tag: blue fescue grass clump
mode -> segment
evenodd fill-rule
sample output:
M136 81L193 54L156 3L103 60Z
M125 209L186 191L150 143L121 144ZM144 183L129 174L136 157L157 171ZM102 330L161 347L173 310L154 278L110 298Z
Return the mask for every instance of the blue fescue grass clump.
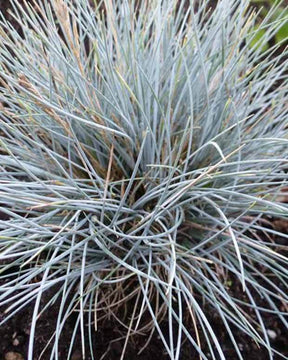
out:
M39 316L58 300L60 304L52 344L51 359L58 359L58 343L66 321L73 312L78 314L67 357L71 355L76 332L81 333L83 358L88 351L93 353L92 342L98 322L112 314L123 326L127 334L122 359L129 337L136 333L158 332L171 359L179 359L182 341L186 337L199 352L201 359L225 359L225 353L210 323L209 311L212 307L225 327L239 359L244 359L231 330L238 328L267 349L271 360L273 352L263 317L266 312L277 314L287 329L288 325L283 309L288 307L287 276L288 259L275 238L288 239L288 235L273 228L272 219L285 219L288 214L288 205L279 201L287 183L288 142L287 69L285 54L275 55L281 43L268 50L263 49L285 21L274 17L280 6L279 2L271 8L265 19L255 27L257 17L246 0L220 0L213 12L206 0L200 2L168 0L157 1L107 0L93 5L87 0L35 0L32 5L22 6L13 0L14 16L21 25L21 36L2 17L0 33L1 110L0 173L0 211L8 219L0 221L1 259L1 280L0 305L7 307L6 321L32 301L34 309L31 327L28 359L33 360L33 344ZM229 286L232 281L240 284L246 300L235 298ZM183 320L187 312L195 329L190 333ZM162 334L161 323L166 318L170 336ZM120 317L127 303L134 306L126 317ZM53 293L43 306L39 303L47 290ZM257 40L257 32L264 29L266 34ZM259 297L267 303L266 308L258 304ZM88 350L83 346L86 338L90 344Z

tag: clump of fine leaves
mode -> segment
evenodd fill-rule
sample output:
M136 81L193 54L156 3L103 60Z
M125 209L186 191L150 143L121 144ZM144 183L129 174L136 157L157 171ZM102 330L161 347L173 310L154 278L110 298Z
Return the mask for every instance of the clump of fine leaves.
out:
M222 323L235 349L235 357L243 359L232 329L241 330L266 349L270 360L277 351L271 346L265 322L266 314L277 314L284 327L288 328L285 310L288 304L286 247L277 243L277 238L288 239L286 232L273 228L273 219L286 219L288 206L280 201L287 188L288 139L287 134L287 62L283 62L284 53L274 56L279 45L266 49L266 43L281 29L282 21L271 21L282 4L275 4L260 25L246 0L220 0L212 12L207 1L162 1L106 0L94 5L87 0L37 0L23 6L13 0L15 19L21 24L22 36L2 17L0 32L0 135L0 210L6 219L0 220L1 262L0 278L1 282L0 305L6 307L7 315L2 323L29 304L33 304L28 360L33 360L34 337L39 317L55 303L60 304L54 334L50 341L50 359L58 359L58 345L66 322L72 314L76 314L75 330L71 336L67 358L70 359L77 331L81 333L83 358L89 353L93 356L93 338L102 320L112 316L121 324L126 335L122 357L130 336L158 332L170 359L180 359L182 342L186 337L204 359L226 359L225 353L209 319L211 308ZM244 297L235 296L229 284L241 285ZM161 326L163 319L168 323L168 335L163 333ZM184 321L187 314L191 317L193 332ZM256 35L265 28L263 36Z

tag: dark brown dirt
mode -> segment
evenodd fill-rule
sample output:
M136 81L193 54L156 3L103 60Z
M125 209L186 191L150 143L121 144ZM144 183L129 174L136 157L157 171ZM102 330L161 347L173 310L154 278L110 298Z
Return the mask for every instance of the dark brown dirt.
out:
M30 324L33 311L33 305L31 305L8 321L0 329L0 359L6 359L7 354L16 353L21 354L23 359L26 360L29 340L30 328ZM123 336L123 329L113 321L106 321L99 325L99 331L95 333L93 341L94 345L94 358L99 360L103 354L107 351L106 360L119 360L121 355L125 339ZM142 360L157 359L170 360L163 347L161 341L155 332L148 347L139 355L137 354L144 345L148 338L148 334L131 338L128 344L126 352L125 359L134 360ZM58 305L56 304L42 315L38 321L37 331L34 340L35 348L34 359L38 360L43 349L46 345L55 328L55 325L58 312ZM235 328L233 332L245 360L268 360L269 357L266 350L258 346L248 337L241 333ZM215 312L207 309L206 313L210 314L209 318L222 347L224 353L229 360L237 359L233 346L220 320ZM288 357L287 332L276 317L268 315L265 320L265 324L268 329L275 331L276 337L271 343L276 349L284 355ZM58 354L60 360L67 360L68 345L70 344L75 322L75 318L71 317L67 322L60 341ZM180 360L190 360L199 359L199 355L187 340L183 345ZM77 335L73 350L72 360L82 360L80 334ZM48 351L42 355L41 359L46 360L50 360L49 347ZM208 349L201 335L204 353L209 354ZM168 335L168 326L164 323L162 326L163 333ZM243 295L240 288L235 287L234 292L239 292L239 298ZM5 318L4 309L0 309L0 319ZM193 331L192 324L187 324L189 329L193 336ZM48 292L43 298L43 302L50 297ZM275 356L273 360L280 360L281 356ZM91 357L87 355L86 360L91 360ZM89 353L87 340L87 354Z

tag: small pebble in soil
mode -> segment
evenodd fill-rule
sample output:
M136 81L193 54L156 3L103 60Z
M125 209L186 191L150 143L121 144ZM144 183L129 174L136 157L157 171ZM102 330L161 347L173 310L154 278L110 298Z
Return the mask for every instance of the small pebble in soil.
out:
M20 343L18 339L16 338L15 338L12 343L14 347L15 346L18 346Z
M12 337L13 341L12 342L13 346L18 346L20 343L18 338L17 337L17 332L14 332Z
M14 352L7 352L5 355L5 360L24 360L24 358L20 353Z
M269 329L268 328L267 333L270 339L275 340L277 336L277 333L273 330Z

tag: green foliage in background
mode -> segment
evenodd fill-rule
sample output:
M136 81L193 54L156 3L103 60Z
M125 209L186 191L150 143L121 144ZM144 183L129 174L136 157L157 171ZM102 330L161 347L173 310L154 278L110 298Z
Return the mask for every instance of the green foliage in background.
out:
M267 16L271 16L270 21L278 21L279 25L275 32L274 36L273 41L279 44L288 45L288 4L285 2L274 0L267 1L259 0L258 1L254 0L255 1L251 1L251 5L258 11L259 15L258 21L260 22L267 18ZM259 30L259 24L256 24L254 30L257 30L256 34L253 38L252 44L254 45L257 41L265 36L265 28ZM277 10L273 11L272 16L269 13L269 9L274 8L272 7L279 4ZM264 49L265 51L269 46L269 44L267 43Z

